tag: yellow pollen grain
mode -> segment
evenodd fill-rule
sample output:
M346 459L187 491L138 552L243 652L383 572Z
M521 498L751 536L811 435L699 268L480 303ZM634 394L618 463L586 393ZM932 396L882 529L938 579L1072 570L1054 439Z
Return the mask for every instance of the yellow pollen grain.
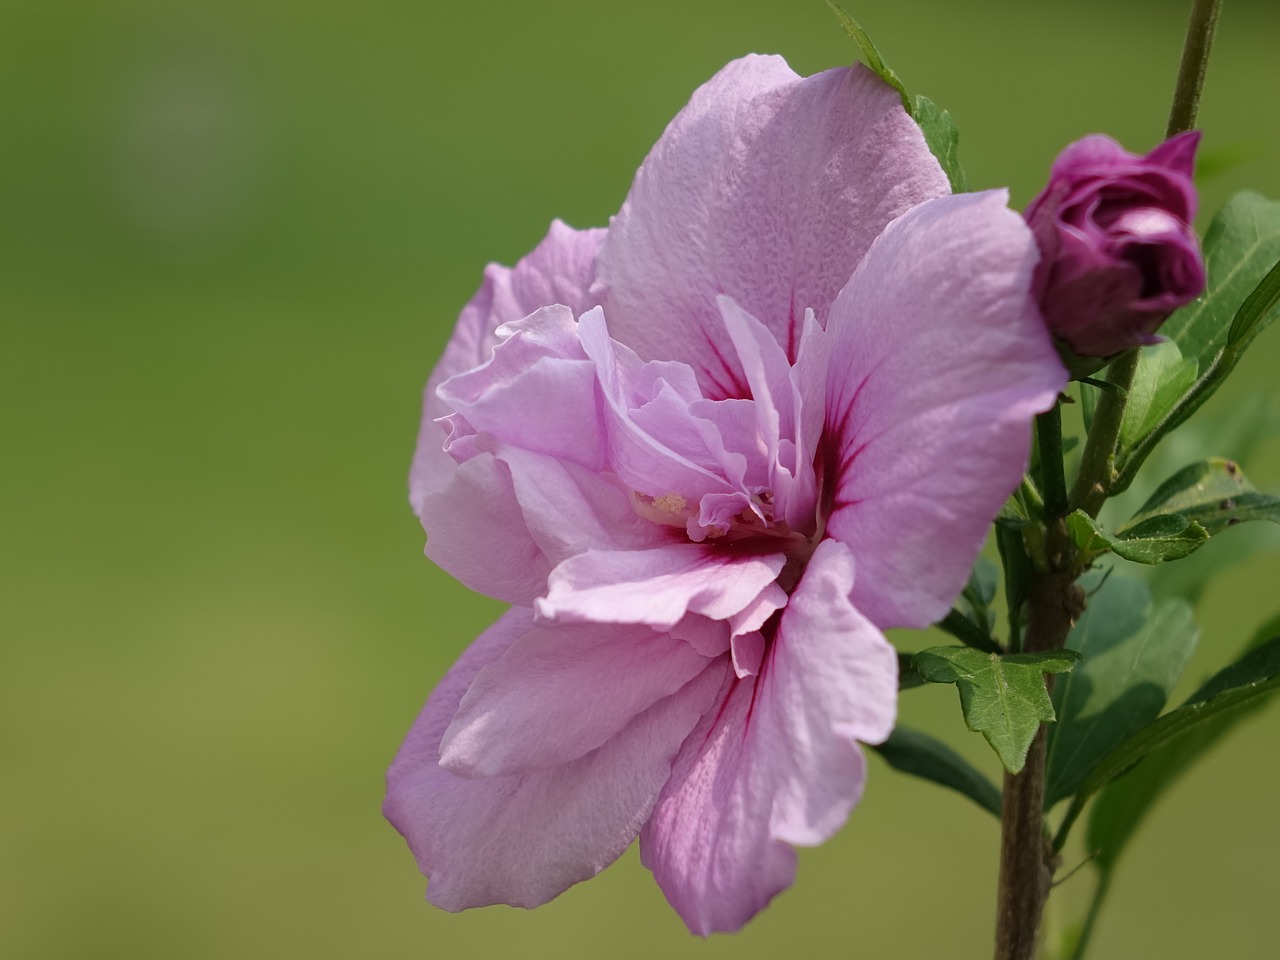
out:
M687 503L684 497L676 493L668 493L658 497L653 500L653 506L658 510L664 514L672 516L676 515L685 510Z

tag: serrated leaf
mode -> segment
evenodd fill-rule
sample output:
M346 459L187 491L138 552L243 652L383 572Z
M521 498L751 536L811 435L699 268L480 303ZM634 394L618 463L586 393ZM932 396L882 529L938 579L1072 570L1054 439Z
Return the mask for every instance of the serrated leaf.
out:
M1251 520L1263 520L1280 523L1280 499L1252 491L1240 468L1234 461L1214 458L1185 467L1172 476L1156 490L1130 521L1117 534L1123 538L1161 514L1175 513L1202 526L1210 536L1227 527Z
M1209 533L1197 522L1179 514L1160 514L1147 517L1140 523L1128 526L1116 535L1108 534L1083 511L1077 510L1067 517L1067 528L1083 559L1088 562L1108 552L1137 563L1152 564L1180 559L1189 555L1209 539Z
M1112 574L1090 599L1089 605L1069 635L1066 646L1081 653L1084 662L1055 685L1052 700L1059 720L1049 729L1045 803L1046 809L1075 792L1096 763L1127 737L1158 717L1194 650L1198 635L1189 605L1175 600L1153 608L1151 593L1143 582ZM1086 589L1101 578L1093 575L1084 582Z
M1135 381L1156 385L1157 394L1140 415L1127 416L1116 461L1120 489L1124 488L1158 440L1187 419L1224 381L1249 345L1280 313L1280 301L1273 297L1268 278L1280 258L1280 204L1247 190L1232 197L1213 220L1203 242L1207 274L1207 288L1200 298L1175 313L1159 331L1176 346L1182 358L1195 365L1195 379L1176 398L1159 388L1158 366L1168 366L1168 352L1145 350L1140 357Z
M1089 799L1097 792L1131 771L1140 762L1157 757L1157 751L1167 748L1171 755L1159 764L1172 763L1179 769L1222 733L1217 726L1236 723L1242 714L1258 706L1280 686L1280 636L1267 641L1216 675L1182 705L1131 735L1103 758L1080 786L1059 829L1055 844L1060 848L1075 821ZM1112 851L1102 866L1114 860L1141 812L1141 806L1130 807L1125 814L1105 815L1093 839ZM1168 772L1154 771L1152 786L1159 790L1178 771L1171 768Z
M953 193L968 192L967 180L958 157L959 131L950 113L939 107L926 97L917 94L910 110L923 134L927 145L947 176Z
M1010 772L1017 773L1023 768L1029 746L1041 722L1052 722L1054 711L1044 684L1043 674L1069 672L1080 655L1070 650L1036 653L1004 655L983 652L967 647L935 647L917 653L913 659L914 666L927 681L937 683L956 683L966 724L972 731L981 733Z
M925 779L959 792L999 818L1002 806L1001 793L990 780L944 743L922 732L898 725L885 743L873 747L894 769Z
M899 92L904 108L908 114L912 114L913 105L901 80L887 64L867 32L846 12L833 0L827 0L828 5L840 23L847 35L857 43L868 67L885 82Z

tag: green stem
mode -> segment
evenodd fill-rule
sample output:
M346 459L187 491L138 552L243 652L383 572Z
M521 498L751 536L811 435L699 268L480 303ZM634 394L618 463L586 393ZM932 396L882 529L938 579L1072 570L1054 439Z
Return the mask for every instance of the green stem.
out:
M1115 467L1116 445L1127 399L1127 394L1137 370L1138 351L1130 351L1112 363L1108 379L1118 390L1104 391L1100 397L1078 475L1071 494L1071 505L1095 517L1108 497L1118 489ZM1194 0L1191 12L1167 128L1167 137L1190 130L1195 126L1200 97L1222 0Z
M1109 495L1113 492L1115 479L1114 470L1115 453L1129 390L1136 374L1138 362L1138 351L1134 350L1124 354L1111 364L1108 379L1115 389L1101 391L1077 476L1070 495L1071 509L1081 509L1094 519Z
M1190 17L1166 133L1169 137L1194 129L1210 52L1221 7L1221 0L1194 0Z
M1046 519L1052 520L1067 515L1067 496L1064 473L1062 443L1061 403L1056 401L1051 409L1037 416L1036 424L1041 473L1044 490L1044 506Z

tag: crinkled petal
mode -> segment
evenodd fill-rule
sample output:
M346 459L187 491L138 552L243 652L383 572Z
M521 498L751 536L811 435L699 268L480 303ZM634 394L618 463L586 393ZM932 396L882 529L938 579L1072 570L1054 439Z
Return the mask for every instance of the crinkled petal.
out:
M848 544L860 563L852 600L878 627L922 627L942 617L963 585L992 518L1018 482L1027 463L1032 415L1051 406L1067 378L1029 293L1037 250L1023 219L1006 209L1003 190L944 198L921 205L891 225L875 243L834 306L827 330L832 361L829 374L824 469L835 495L826 534Z
M576 319L569 308L555 304L500 328L500 338L486 363L449 379L438 389L439 398L461 416L472 430L530 450L573 462L598 471L603 466L604 436L595 369L578 342Z
M812 467L824 427L827 377L830 364L830 340L813 312L809 311L806 316L797 360L790 374L797 400L796 461L801 467L796 480L796 488L789 497L782 517L791 529L807 534L817 525L817 479Z
M517 500L509 467L482 451L459 466L445 489L426 494L419 505L420 517L429 537L424 551L429 558L474 591L511 603L527 603L543 593L552 565L533 538Z
M827 540L820 545L784 613L775 639L753 679L743 671L724 688L722 706L709 710L684 745L641 837L641 857L693 933L737 930L794 879L795 856L789 844L819 844L841 827L861 793L866 766L855 740L877 742L887 736L894 722L897 686L896 654L885 639L848 601L853 581L853 559L844 545Z
M441 765L454 773L471 778L519 774L567 763L605 744L652 704L679 691L711 663L687 643L644 626L604 624L562 625L531 625L502 656L478 672L441 741Z
M636 836L670 771L671 760L719 688L729 667L721 657L676 693L655 703L597 750L562 766L529 775L466 780L439 767L438 745L464 693L482 668L499 657L530 627L529 611L517 608L509 612L475 642L435 689L388 772L384 814L408 842L422 871L430 880L426 897L433 904L452 911L501 902L530 909L553 898L574 883L590 878L618 857Z
M706 493L731 491L725 479L707 463L708 453L687 403L666 403L661 406L666 416L661 419L651 416L639 422L634 412L662 396L664 387L671 385L667 377L657 377L631 350L611 339L602 310L596 309L581 316L579 326L582 345L596 365L606 419L608 467L632 488L652 498L676 492L693 503Z
M607 231L600 229L577 231L556 219L539 245L512 269L493 264L486 269L482 287L462 312L443 355L430 376L424 392L423 415L409 480L411 505L417 513L424 495L447 486L457 466L441 449L445 433L435 421L453 412L435 392L448 378L486 362L497 341L496 328L503 323L515 321L548 304L566 304L576 315L595 305L588 290L595 276L595 257Z
M916 125L902 108L899 94L860 65L799 79L779 57L750 56L729 64L699 90L670 124L643 164L600 252L595 293L604 305L614 336L645 358L676 359L693 366L710 397L746 396L746 382L714 300L723 293L767 326L794 361L806 307L825 322L830 305L874 239L890 221L923 200L949 193L948 183Z
M549 577L547 594L534 603L540 618L565 623L643 623L659 629L671 629L690 612L715 620L726 620L752 605L761 592L776 580L787 558L781 553L746 555L727 554L703 544L677 543L642 551L588 551L558 564Z

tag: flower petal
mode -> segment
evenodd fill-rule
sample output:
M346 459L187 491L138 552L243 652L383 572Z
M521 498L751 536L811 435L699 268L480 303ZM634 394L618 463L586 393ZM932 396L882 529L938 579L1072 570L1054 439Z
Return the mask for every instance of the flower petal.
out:
M836 302L827 331L832 362L828 380L827 433L822 454L827 478L837 478L827 534L849 545L860 564L852 602L880 627L922 627L942 617L963 585L992 518L1018 483L1027 461L1032 415L1049 408L1067 379L1029 292L1037 247L1023 220L1005 207L1003 191L931 200L900 218L878 239Z
M861 65L799 79L781 58L752 56L731 63L696 92L645 160L600 252L595 295L604 303L613 335L645 358L677 359L694 367L710 397L746 396L746 380L719 315L715 296L724 293L765 325L794 361L806 309L812 307L824 323L834 298L877 235L893 219L922 200L949 193L947 180L894 91Z
M787 844L813 845L826 840L842 825L861 794L866 765L854 739L877 742L889 734L895 715L897 668L895 652L878 630L849 604L854 562L846 546L829 540L820 544L784 613L775 639L754 679L733 679L724 688L721 708L709 710L684 745L641 838L641 857L693 933L737 930L794 879L795 854Z
M457 466L442 450L445 433L435 421L454 412L435 392L448 378L486 362L497 341L495 330L500 324L521 319L544 305L566 304L576 315L595 305L588 292L595 275L595 257L607 231L600 229L577 231L556 219L539 245L511 269L493 263L486 268L482 287L462 312L444 354L430 376L423 395L423 415L409 480L411 505L418 512L423 495L447 486Z
M600 747L656 702L677 692L709 666L711 659L698 653L690 644L644 626L604 624L564 625L531 625L502 656L480 670L464 697L440 744L442 767L468 778L512 775L562 765Z
M539 309L523 319L503 325L488 361L447 380L438 390L439 398L466 421L471 429L526 449L575 462L597 471L603 466L604 440L594 364L586 357L577 339L577 322L569 307L554 305Z
M407 840L424 875L430 879L426 898L437 906L454 911L498 902L529 908L545 903L573 884L593 876L624 852L650 813L653 799L669 775L671 759L720 686L728 668L722 658L676 693L656 703L597 750L560 767L528 775L465 780L439 767L437 746L466 689L484 666L498 658L531 625L528 610L513 608L474 643L433 692L388 772L384 814Z
M511 603L528 603L543 593L551 566L528 529L514 490L510 469L490 454L481 452L454 468L456 472L445 489L424 495L418 511L428 535L425 555L474 591Z
M493 445L493 454L510 469L515 496L523 515L523 520L533 540L553 565L586 550L645 549L667 543L673 536L672 528L653 523L639 516L629 493L612 474L599 474L575 463L498 443Z
M659 629L672 629L688 612L724 621L749 607L777 577L786 561L782 553L736 556L702 544L678 543L646 550L622 551L588 551L564 561L551 572L546 595L535 602L536 613L543 619L567 623L643 623Z

